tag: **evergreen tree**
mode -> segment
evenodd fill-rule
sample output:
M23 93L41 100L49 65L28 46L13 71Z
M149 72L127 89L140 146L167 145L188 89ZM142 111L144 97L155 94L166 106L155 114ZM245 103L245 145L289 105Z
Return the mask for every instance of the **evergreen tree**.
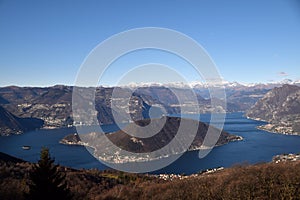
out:
M40 159L37 164L35 164L32 170L29 175L30 180L29 187L29 192L25 195L25 199L36 200L60 200L58 199L66 200L71 199L70 191L67 187L65 179L65 175L58 171L58 165L54 165L54 159L51 159L48 148L42 148L40 156Z

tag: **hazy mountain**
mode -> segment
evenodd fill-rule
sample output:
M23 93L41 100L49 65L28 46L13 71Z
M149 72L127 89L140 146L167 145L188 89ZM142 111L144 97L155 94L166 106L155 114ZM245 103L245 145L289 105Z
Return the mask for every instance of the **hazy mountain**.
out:
M233 88L237 90L245 90L245 88L247 88L251 90L262 89L271 89L275 87L278 87L284 84L296 85L300 86L300 80L296 80L294 81L290 79L283 79L285 80L262 83L240 83L235 81L231 82L223 80L219 82L212 82L208 83L206 82L196 81L188 83L178 82L173 82L164 84L160 83L131 83L127 85L122 86L124 87L128 87L134 89L142 87L158 87L177 88L185 89L187 88L200 89L207 88L222 87L226 89Z
M271 131L289 134L300 134L300 87L293 85L289 85L285 84L285 85L273 89L269 92L252 107L246 114L248 117L269 122L270 124L266 125L261 128Z
M151 83L132 83L124 86L124 88L128 87L132 89L142 90L151 96L156 95L159 93L163 93L163 88L168 88L177 90L181 90L192 89L198 96L200 107L200 111L204 113L214 111L209 108L211 95L209 89L218 89L223 88L226 94L227 112L235 112L240 111L244 112L250 108L261 98L269 91L274 88L282 86L284 84L288 84L300 86L300 80L293 81L289 79L287 79L280 81L276 82L262 83L250 83L246 84L234 82L223 81L219 83L205 83L197 81L189 83L184 83L178 82L165 84ZM160 100L164 98L160 96Z

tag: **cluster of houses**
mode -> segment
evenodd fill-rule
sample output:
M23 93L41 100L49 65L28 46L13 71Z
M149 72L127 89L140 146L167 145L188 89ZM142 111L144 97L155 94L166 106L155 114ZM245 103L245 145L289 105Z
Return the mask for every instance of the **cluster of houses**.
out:
M293 161L300 161L300 153L296 154L291 154L292 153L288 154L285 154L277 155L273 157L272 161L276 163L282 162Z
M172 180L170 181L177 179L181 180L187 178L197 177L204 174L208 174L216 172L224 169L224 167L216 167L218 168L207 169L200 172L196 174L187 175L173 174L163 174L153 175L156 177L160 179L167 180Z

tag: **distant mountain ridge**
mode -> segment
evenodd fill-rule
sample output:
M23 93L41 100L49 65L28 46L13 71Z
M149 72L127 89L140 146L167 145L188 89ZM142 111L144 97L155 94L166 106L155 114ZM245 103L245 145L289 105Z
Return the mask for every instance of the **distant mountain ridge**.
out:
M216 82L207 82L195 81L187 83L180 82L162 83L135 83L133 82L126 85L120 86L123 87L135 88L142 87L163 87L161 86L176 88L195 88L193 89L202 88L214 87L235 88L241 88L239 89L245 88L258 89L260 88L271 89L275 87L278 87L285 84L296 85L300 86L300 80L299 80L283 79L285 80L262 83L242 83L234 81L234 82L223 80Z
M260 120L266 121L270 123L270 124L260 127L261 128L269 131L282 133L289 134L295 134L300 135L300 87L294 85L290 85L286 84L280 87L276 87L268 93L261 99L246 113L247 117Z
M141 88L150 88L157 87L155 88L163 87L181 89L192 89L199 95L203 98L209 100L210 98L209 88L222 88L225 90L227 101L227 112L232 112L241 111L243 112L247 110L252 106L269 91L275 87L279 87L285 84L300 86L300 80L296 80L294 81L290 79L286 79L277 82L257 83L248 83L230 82L225 80L215 83L208 83L197 81L192 82L188 83L177 82L164 84L158 83L131 83L127 85L121 86L127 89L127 87L132 89Z
M127 88L98 87L96 88L79 88L76 94L77 103L88 102L92 103L95 109L90 111L88 115L81 115L81 121L76 121L79 125L106 124L110 124L114 123L114 118L113 113L117 113L121 120L125 122L134 121L149 118L149 112L150 108L163 107L168 114L180 113L180 106L177 98L170 89L162 87L141 88L133 92ZM56 86L43 88L39 87L19 87L13 86L0 88L0 105L11 114L19 118L36 118L42 120L44 128L53 128L66 127L75 125L72 115L72 97L74 87L70 86L56 85ZM194 104L187 103L185 107L193 113L196 106L200 105L202 112L214 111L209 101L198 95L197 98L200 103L194 102ZM175 89L186 102L191 92L182 89ZM132 93L129 103L129 109L123 109L128 106L128 99L121 94ZM112 93L117 89L120 98L113 98ZM95 102L90 102L89 95L95 93ZM116 107L112 108L111 105L112 101L117 101ZM15 129L19 130L15 123L11 130ZM10 131L10 134L16 133L16 131ZM130 115L131 119L128 119L127 115ZM18 133L23 131L17 131Z
M91 102L95 107L96 112L92 111L90 115L81 116L83 121L75 121L81 125L102 124L110 124L114 123L114 118L113 113L118 113L122 121L127 122L149 118L149 110L152 108L164 108L167 114L173 114L180 113L183 105L187 114L191 114L195 113L195 106L198 106L200 113L229 112L245 111L252 106L277 84L258 84L246 86L238 83L225 82L222 87L225 86L227 101L217 99L213 99L221 106L212 107L210 94L208 89L205 85L201 85L194 83L192 90L195 92L198 102L191 103L187 97L189 97L191 90L187 90L182 84L169 84L163 85L157 84L147 86L141 83L138 88L122 87L110 87L82 88L83 92L79 92L77 95L79 103L89 101L89 97L83 93L88 89L88 93L95 92L95 102ZM57 85L50 87L22 87L12 86L0 88L0 106L17 118L35 119L39 119L43 121L43 128L55 128L66 127L75 125L72 110L72 97L74 86ZM129 109L123 109L127 106L127 98L119 98L117 108L111 108L112 98L112 92L117 88L121 95L123 93L133 92L130 101ZM18 128L17 123L10 123L11 128L0 134L6 134L21 133L28 129L22 129ZM176 95L172 92L175 91L186 103L180 104ZM227 103L226 110L222 105ZM128 119L127 115L130 115L132 119ZM295 81L294 84L299 84ZM32 120L33 124L36 121Z

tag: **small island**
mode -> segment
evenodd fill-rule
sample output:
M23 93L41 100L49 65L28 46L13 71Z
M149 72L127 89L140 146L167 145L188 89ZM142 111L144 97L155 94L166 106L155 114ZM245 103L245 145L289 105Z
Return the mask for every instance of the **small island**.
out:
M60 141L61 144L76 145L84 145L82 144L81 144L81 140L78 134L79 133L73 133L75 134L70 134L66 136L62 139Z

